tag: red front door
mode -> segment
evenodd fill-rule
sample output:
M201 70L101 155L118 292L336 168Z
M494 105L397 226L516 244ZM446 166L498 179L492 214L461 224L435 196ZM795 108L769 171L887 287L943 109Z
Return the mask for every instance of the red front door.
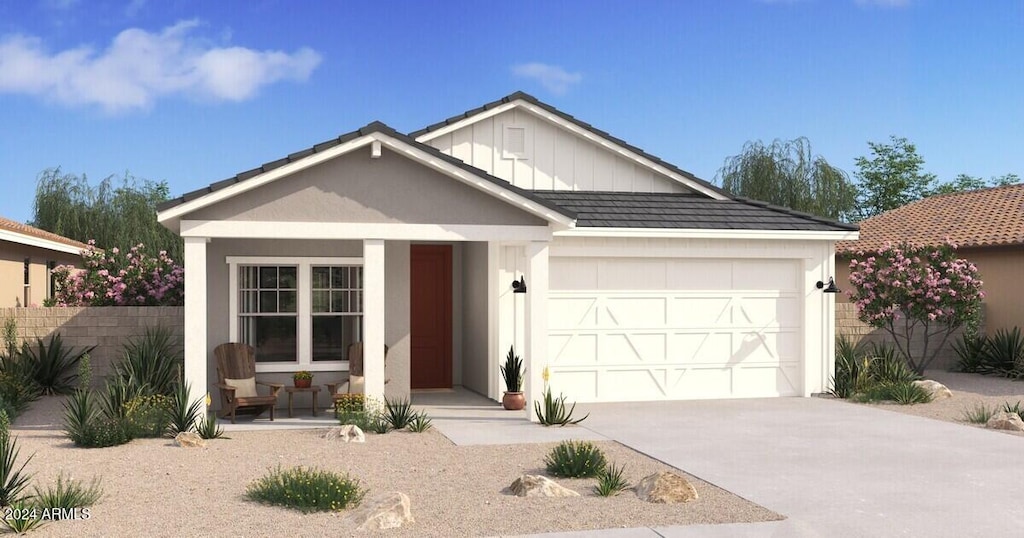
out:
M448 245L412 245L410 282L411 288L410 322L411 326L411 388L451 388L452 381L452 247Z

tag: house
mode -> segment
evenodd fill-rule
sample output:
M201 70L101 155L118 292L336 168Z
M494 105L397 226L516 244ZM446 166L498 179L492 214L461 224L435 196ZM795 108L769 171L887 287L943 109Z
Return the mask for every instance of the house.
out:
M590 402L811 395L826 390L833 365L833 301L815 285L834 274L834 242L857 237L856 227L729 196L711 184L521 92L406 135L377 122L169 201L159 208L158 221L185 238L185 373L199 396L216 376L210 353L220 342L241 341L256 345L260 375L283 383L295 369L317 370L317 382L343 379L348 366L343 351L350 342L363 341L366 394L391 396L460 385L498 401L503 391L497 366L511 345L524 358L526 401L537 399L546 383L572 400Z
M0 217L0 307L43 305L44 300L54 297L54 291L51 270L58 265L73 265L79 263L81 259L79 254L87 245L38 228Z
M849 261L860 251L869 252L879 250L887 241L894 244L909 242L919 245L941 245L948 240L958 246L957 255L975 263L983 281L985 329L989 332L1024 325L1024 296L1019 289L1024 273L1024 184L1018 184L928 197L862 221L859 240L837 242L837 283L849 290ZM838 299L845 302L847 297Z

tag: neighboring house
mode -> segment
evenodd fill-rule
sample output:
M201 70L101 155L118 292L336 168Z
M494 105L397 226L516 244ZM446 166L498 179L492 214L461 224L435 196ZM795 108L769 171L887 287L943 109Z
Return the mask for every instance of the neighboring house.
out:
M985 293L984 325L987 332L1024 325L1024 292L1020 286L1024 275L1024 185L1012 185L929 197L862 221L859 241L840 241L837 245L837 283L845 290L849 290L849 261L860 251L869 252L878 250L886 243L911 242L918 245L940 245L949 240L958 246L958 255L977 264ZM839 300L848 301L844 294Z
M825 391L832 371L834 302L815 285L834 274L834 242L857 237L856 227L732 197L707 182L522 93L517 93L406 136L378 122L170 201L159 208L159 221L185 238L185 372L198 396L216 379L211 351L222 342L241 341L256 346L260 376L282 382L298 368L317 371L316 384L343 379L348 366L343 351L350 342L363 341L367 393L397 395L416 389L462 386L497 400L503 389L497 366L512 344L525 361L527 401L539 398L546 370L553 393L588 402L709 398L804 396ZM524 279L527 293L515 293L511 283Z
M79 254L87 245L50 232L0 217L0 307L31 306L41 306L45 300L52 297L54 292L51 271L56 265L72 265L80 263L81 258Z

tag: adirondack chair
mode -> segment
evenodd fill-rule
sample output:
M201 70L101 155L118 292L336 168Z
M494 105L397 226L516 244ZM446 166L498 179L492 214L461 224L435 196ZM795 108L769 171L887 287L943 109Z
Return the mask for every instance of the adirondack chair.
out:
M328 391L332 398L332 403L344 398L346 394L361 394L365 393L363 381L363 342L357 342L350 345L347 352L349 364L349 379L343 382L331 383L326 384ZM389 347L385 344L385 366ZM386 378L385 383L391 381Z
M240 343L225 343L216 347L214 351L217 362L218 387L220 391L222 406L219 417L230 416L231 422L235 424L236 412L255 413L257 417L266 410L270 410L270 420L274 421L274 410L283 384L261 382L255 380L255 355L252 346ZM262 385L270 388L271 395L258 395L255 385Z

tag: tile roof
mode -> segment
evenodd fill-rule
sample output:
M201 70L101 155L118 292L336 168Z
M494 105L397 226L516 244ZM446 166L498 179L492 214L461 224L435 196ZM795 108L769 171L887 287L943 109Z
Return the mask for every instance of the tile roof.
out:
M732 200L714 200L698 194L680 193L644 193L557 191L532 191L538 196L576 213L578 227L664 228L673 229L777 230L834 231L857 231L856 225L835 222L756 201L742 199Z
M538 107L592 133L608 140L622 147L693 181L712 191L728 197L733 197L719 187L651 154L612 135L553 107L522 91L518 91L500 99L410 133L409 137L416 138L427 133L467 119L498 106L518 100L522 100Z
M554 204L536 196L529 191L515 186L480 169L469 165L459 159L445 154L433 147L416 141L409 136L396 131L382 122L375 121L360 129L320 143L277 160L266 163L261 166L241 173L203 188L187 193L182 196L162 203L157 206L157 211L163 211L242 182L290 163L295 162L358 138L375 133L381 133L392 137L492 183L535 202L547 208L571 218L575 218L574 214Z
M86 244L70 239L54 233L37 228L12 220L0 216L0 230L4 230L36 238L55 242L81 249L87 248Z
M897 243L910 242L920 245L938 245L948 240L962 247L1001 246L1024 244L1024 184L932 196L883 213L862 221L859 241L839 241L836 246L837 252L878 250L887 242Z

